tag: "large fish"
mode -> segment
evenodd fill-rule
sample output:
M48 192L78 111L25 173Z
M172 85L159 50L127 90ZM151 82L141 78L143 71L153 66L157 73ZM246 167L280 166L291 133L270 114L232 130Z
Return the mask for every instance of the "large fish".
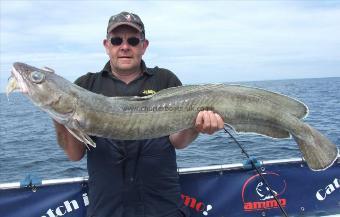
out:
M13 63L12 76L7 87L7 94L18 88L29 97L34 104L46 112L55 120L66 127L77 139L88 145L95 146L89 135L125 140L156 138L174 133L181 130L193 127L197 115L200 110L207 109L213 110L222 116L225 122L237 132L252 132L275 138L288 138L291 134L298 144L304 158L311 169L316 170L322 170L332 165L337 158L338 150L336 146L318 131L300 120L307 115L308 109L303 103L286 96L261 89L235 85L210 84L206 85L191 85L165 89L153 95L146 97L108 97L90 92L72 83L57 75L49 68L40 69L23 63Z

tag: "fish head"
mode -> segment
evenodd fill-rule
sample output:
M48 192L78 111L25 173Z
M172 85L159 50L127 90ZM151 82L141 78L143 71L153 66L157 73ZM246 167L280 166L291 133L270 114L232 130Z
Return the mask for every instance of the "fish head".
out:
M56 80L52 78L56 76L53 70L47 68L45 69L40 69L29 65L24 63L16 62L13 65L11 73L12 73L6 88L7 97L12 91L16 90L28 96L33 102L39 106L46 104L47 102L51 102L55 98L57 98L57 93L54 91L58 88L53 88L57 85Z
M38 92L46 88L46 80L47 74L52 73L52 71L40 69L26 64L25 63L15 62L13 65L11 72L11 76L9 79L8 86L7 84L6 91L7 95L15 90L19 90L19 92L21 92L30 96L34 95L34 93Z
M53 70L49 68L45 68L41 69L22 63L17 62L13 64L12 73L10 78L6 89L7 95L15 90L18 90L24 94L37 106L48 113L55 120L60 123L66 123L75 111L76 99L72 94L68 94L71 88L68 81L61 77L55 74Z

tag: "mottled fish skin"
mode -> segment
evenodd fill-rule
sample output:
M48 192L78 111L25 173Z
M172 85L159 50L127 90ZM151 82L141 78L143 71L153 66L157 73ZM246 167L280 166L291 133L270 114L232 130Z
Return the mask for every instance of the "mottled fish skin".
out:
M333 164L339 154L336 146L318 131L300 120L308 114L308 108L301 102L287 96L257 88L235 85L212 84L204 85L189 85L162 90L152 96L142 97L108 97L90 92L72 83L57 75L50 69L39 69L23 63L14 63L12 73L18 82L19 88L23 89L32 102L45 111L58 122L66 126L75 137L86 144L96 146L88 135L124 140L146 139L155 138L172 134L181 130L193 127L195 119L199 111L203 109L213 110L222 116L225 122L237 132L242 133L256 133L275 138L288 138L292 135L298 144L304 158L311 170L324 170ZM9 89L16 89L12 85Z

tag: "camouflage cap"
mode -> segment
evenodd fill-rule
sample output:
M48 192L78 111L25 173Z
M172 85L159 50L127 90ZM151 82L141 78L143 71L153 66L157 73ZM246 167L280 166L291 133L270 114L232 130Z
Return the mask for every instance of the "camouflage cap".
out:
M132 27L136 29L140 32L145 36L145 32L144 25L139 16L135 14L128 12L121 12L120 14L114 15L110 17L107 29L107 33L110 33L111 31L119 26L123 25L127 25Z

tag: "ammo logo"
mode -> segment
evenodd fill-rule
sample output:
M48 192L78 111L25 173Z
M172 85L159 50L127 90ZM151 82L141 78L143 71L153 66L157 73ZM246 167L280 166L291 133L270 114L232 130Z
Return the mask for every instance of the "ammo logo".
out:
M243 185L242 190L242 198L244 206L244 211L249 212L275 208L279 208L279 205L271 194L269 189L265 185L259 177L258 174L247 179ZM278 174L273 172L268 172L261 174L266 177L266 178L272 185L273 191L277 197L282 207L285 207L287 203L287 199L284 198L287 187L286 181Z
M143 90L142 94L147 95L152 95L156 93L156 91L149 89L145 90Z

